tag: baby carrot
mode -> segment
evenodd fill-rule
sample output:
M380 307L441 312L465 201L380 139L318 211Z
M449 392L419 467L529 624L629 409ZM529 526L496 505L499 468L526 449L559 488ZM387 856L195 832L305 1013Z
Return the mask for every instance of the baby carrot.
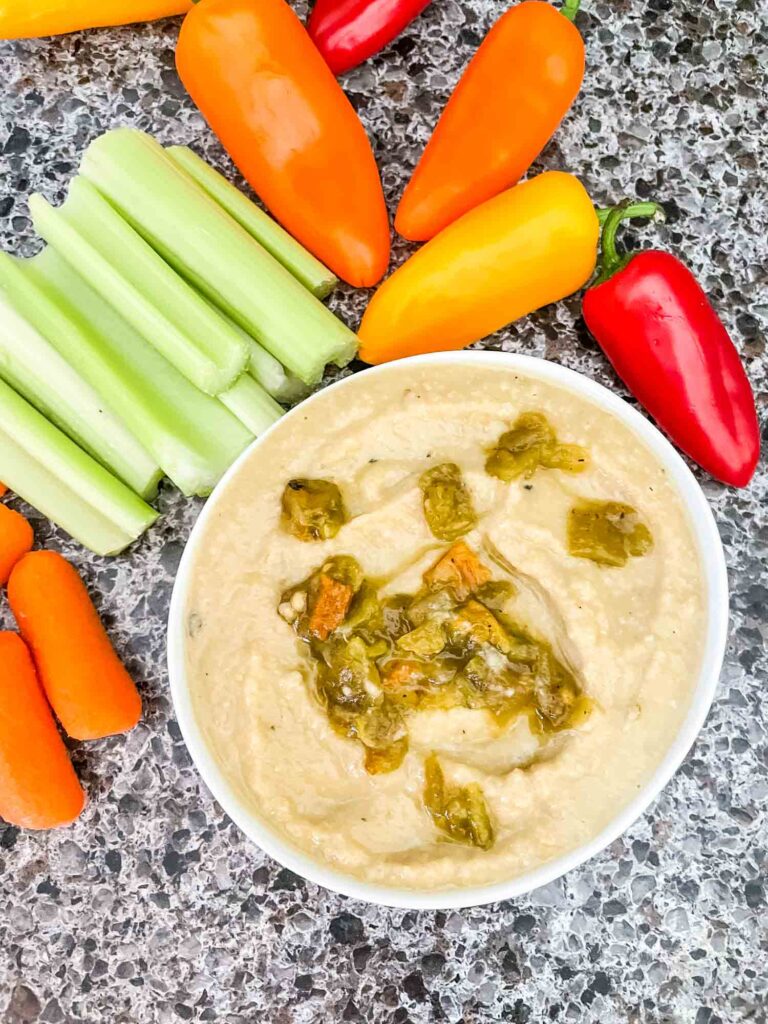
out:
M30 551L33 543L33 531L27 520L19 513L4 505L0 505L0 586L4 585L8 580L12 568L20 558Z
M6 493L7 489L5 485L0 482L0 497L1 497Z
M25 828L46 829L68 824L78 817L84 807L85 797L37 678L31 656L24 641L14 633L0 631L0 816L8 822Z
M31 648L43 688L56 715L68 735L83 740L99 738L132 729L140 718L141 702L133 681L115 653L82 581L72 565L56 552L36 551L25 555L12 571L8 585L8 598L22 635Z

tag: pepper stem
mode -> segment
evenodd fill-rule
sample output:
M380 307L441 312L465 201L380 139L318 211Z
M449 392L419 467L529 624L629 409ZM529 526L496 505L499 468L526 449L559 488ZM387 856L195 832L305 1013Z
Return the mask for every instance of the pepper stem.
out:
M598 219L602 225L601 240L601 256L598 276L594 286L603 283L624 267L632 257L632 253L619 255L616 245L616 233L622 221L633 218L657 218L664 221L665 215L663 207L655 202L635 202L625 200L612 208L597 211Z
M580 7L581 0L564 0L560 13L572 22L574 22Z

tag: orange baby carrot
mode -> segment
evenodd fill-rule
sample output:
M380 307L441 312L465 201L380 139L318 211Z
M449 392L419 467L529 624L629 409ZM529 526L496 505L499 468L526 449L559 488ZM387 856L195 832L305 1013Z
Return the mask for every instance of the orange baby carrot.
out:
M6 486L4 484L0 483L0 497L3 497L7 490Z
M13 567L20 558L30 551L33 543L33 531L27 520L19 513L4 505L0 505L0 587L6 583Z
M84 807L85 797L36 675L31 656L25 643L14 633L0 631L0 816L8 822L25 828L46 829L68 824L78 817Z
M141 701L133 682L114 650L82 581L74 568L58 553L46 551L36 551L25 555L12 571L8 585L8 598L22 635L31 648L43 688L56 715L68 735L83 740L99 738L131 729L141 716Z

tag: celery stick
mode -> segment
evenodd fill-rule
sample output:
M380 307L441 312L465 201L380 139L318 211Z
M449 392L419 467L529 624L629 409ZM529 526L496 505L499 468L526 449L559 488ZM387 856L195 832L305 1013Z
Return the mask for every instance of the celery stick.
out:
M282 416L285 410L248 374L243 374L233 387L219 396L219 400L243 423L254 436L259 436Z
M228 324L209 307L119 215L89 181L77 176L72 182L67 201L56 211L39 195L32 195L29 204L36 229L122 316L197 387L209 394L215 395L231 386L243 371L247 357L245 345ZM143 199L151 206L151 195L148 191Z
M357 351L357 337L188 177L153 139L133 129L120 129L103 135L86 150L80 170L114 205L121 215L181 274L308 385L320 381L326 363L346 364Z
M339 281L333 273L311 254L275 221L210 165L187 147L175 146L165 149L169 157L195 180L198 185L228 213L305 287L319 298L326 297Z
M292 404L305 398L312 389L297 377L287 371L278 360L259 344L224 312L220 310L220 314L239 333L248 349L248 360L247 369L251 377L270 395L277 401Z
M127 547L157 519L157 513L128 488L93 459L4 382L0 380L0 478L17 494L81 543L100 555L115 554Z
M208 495L228 467L253 438L250 432L215 399L198 390L144 339L70 267L55 250L49 248L35 258L18 263L48 316L41 326L64 357L91 383L148 449L170 479L186 495Z
M278 361L254 341L250 338L248 372L276 401L287 404L293 404L305 398L310 392L310 387L294 375L287 372Z
M36 313L44 297L32 295L29 307L13 282L17 274L26 285L11 256L0 253L0 377L84 449L141 496L150 500L155 496L162 473L157 463L98 393L60 354L39 329Z

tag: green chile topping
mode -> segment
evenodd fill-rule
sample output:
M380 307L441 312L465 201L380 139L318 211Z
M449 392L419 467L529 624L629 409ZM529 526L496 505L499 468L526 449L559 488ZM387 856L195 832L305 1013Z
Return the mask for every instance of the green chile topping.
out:
M589 501L583 500L570 510L568 521L568 546L570 554L576 557L589 559L602 566L623 567L630 557L640 557L648 553L654 545L650 529L641 521L637 512L632 506L612 501Z
M427 523L433 535L439 540L452 541L472 530L477 521L470 494L463 480L460 468L454 463L444 463L425 471L420 477L420 487L422 491L424 512Z
M348 518L341 492L338 486L333 482L320 479L292 479L287 483L282 496L282 512L281 521L284 529L302 541L323 541L335 537Z
M525 715L534 733L551 733L579 725L590 714L591 704L568 669L549 646L503 613L516 590L508 581L495 581L475 552L460 540L447 549L424 574L424 586L415 594L380 598L378 584L365 578L355 558L341 554L325 561L309 578L283 592L278 611L308 647L314 665L313 692L336 733L362 744L366 771L373 774L397 770L408 750L407 716L420 710L462 707L486 711L501 727L519 715ZM493 831L480 787L446 787L436 758L429 771L425 803L438 828L453 840L487 849L493 843Z
M555 469L574 474L583 472L589 465L588 451L581 446L558 443L555 431L545 416L537 411L520 414L510 430L501 435L497 443L488 453L485 465L486 472L506 482L510 482L521 477L529 479L540 469Z
M487 850L493 846L495 835L488 808L481 787L475 783L464 786L449 785L446 781L436 753L431 753L425 762L424 804L435 825L449 840Z

